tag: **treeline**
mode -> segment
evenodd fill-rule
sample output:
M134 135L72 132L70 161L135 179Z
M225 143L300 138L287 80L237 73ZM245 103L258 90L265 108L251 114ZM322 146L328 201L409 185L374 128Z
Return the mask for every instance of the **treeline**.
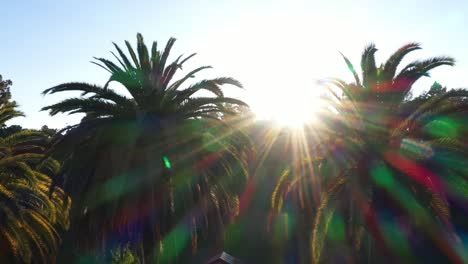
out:
M193 77L210 66L203 66L180 75L183 65L196 54L168 61L175 39L170 39L162 49L155 41L149 47L138 33L136 49L126 40L124 50L115 43L114 61L97 57L94 63L110 73L109 81L101 86L82 82L63 83L45 90L44 94L74 92L78 94L41 109L50 113L85 114L80 123L58 130L43 127L39 130L24 129L19 126L6 126L5 122L22 115L10 94L11 81L0 79L0 254L5 263L201 263L224 250L248 263L326 263L447 262L462 263L467 260L464 233L468 232L466 207L468 196L466 153L468 90L448 89L437 83L415 98L410 94L413 84L433 69L443 65L454 66L454 60L449 57L435 57L400 66L407 53L420 49L420 44L410 43L401 47L378 67L373 56L377 50L373 44L366 46L361 59L361 72L343 55L344 60L354 79L350 84L336 77L322 80L324 108L317 114L317 120L299 129L282 128L269 121L256 120L244 101L224 96L223 85L242 87L240 82L228 76L191 82ZM115 83L122 85L129 94L124 96L113 89Z

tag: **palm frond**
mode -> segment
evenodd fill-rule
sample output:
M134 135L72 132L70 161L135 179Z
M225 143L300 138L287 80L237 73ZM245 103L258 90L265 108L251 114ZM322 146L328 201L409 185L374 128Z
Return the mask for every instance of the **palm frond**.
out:
M406 55L413 51L417 50L421 48L419 43L409 43L401 47L389 57L389 58L385 63L383 69L383 74L385 78L385 81L388 82L392 81L395 76L396 71L398 66Z
M136 69L140 69L141 68L139 63L138 60L138 59L130 43L131 42L125 41L125 44L130 55L132 59Z
M242 84L238 81L232 78L222 77L224 78L219 78L207 80L203 80L190 86L187 88L178 92L175 99L180 100L185 100L199 91L204 90L208 91L219 97L223 97L224 94L220 86L227 84L242 88Z
M182 78L176 81L171 85L167 88L167 92L170 93L178 89L184 82L190 78L193 78L195 74L203 70L213 68L210 66L203 66L193 70L187 74Z
M281 210L283 202L283 198L281 194L282 191L287 183L287 179L290 175L290 171L289 170L285 170L282 174L278 181L272 194L271 201L271 207L274 212L278 212Z
M159 62L159 73L163 73L166 63L167 60L171 50L176 40L175 38L170 38L167 43L165 47L164 51L161 56L161 58Z
M375 89L375 85L377 80L377 71L374 54L377 50L374 44L369 44L364 50L361 60L362 75L363 81L363 85L366 89L371 90Z
M12 148L16 146L30 142L40 141L45 139L45 135L40 131L34 130L23 130L21 131L13 134L7 137L3 138L0 139L0 146Z
M92 62L92 63L101 67L108 70L111 74L123 72L123 70L117 65L113 62L109 60L102 58L100 58L94 57L94 59L102 63L103 64L95 63L97 62Z
M0 110L0 125L2 125L6 122L16 117L20 117L25 115L22 112L15 109L17 106L15 102L9 102L5 104L4 103Z
M71 91L81 91L83 96L89 93L100 93L103 89L99 86L87 83L79 82L72 82L70 83L65 83L46 89L41 93L44 95L49 94L53 94L58 92Z
M396 78L395 83L400 83L397 88L401 93L400 100L403 99L410 90L412 85L423 76L429 76L429 71L437 67L445 65L452 66L455 64L455 60L450 57L436 57L420 61L415 61L409 64L404 68L401 71Z
M139 33L137 35L137 50L139 58L141 69L147 74L149 74L151 69L151 67L149 55L148 50L144 42L143 36Z
M359 86L361 85L361 83L358 75L353 65L346 56L344 56L340 51L340 53L348 67L349 71L350 70L354 77L356 85Z
M58 103L48 106L42 108L41 111L46 111L48 110L51 115L55 115L59 113L67 113L67 112L71 114L76 113L81 113L88 114L99 113L99 116L134 116L135 113L132 110L128 112L123 109L126 109L122 106L99 99L94 99L90 98L86 99L82 98L70 98L62 101Z
M468 148L467 144L456 139L452 137L441 137L443 138L432 139L434 140L429 140L427 143L431 146L437 149L447 150L457 152L463 153L467 153Z
M461 98L468 97L468 90L450 90L443 94L434 97L427 101L423 103L406 118L400 122L398 126L391 131L391 137L395 137L400 136L408 132L410 132L410 128L415 124L419 122L418 119L426 113L429 113L435 109L438 109L438 105L451 98Z
M135 69L135 68L125 54L121 49L116 43L113 43L114 46L119 54L119 55L122 60L124 64L122 65L125 70L127 71Z
M329 224L332 218L334 213L334 209L330 204L336 197L339 193L347 180L345 176L341 176L336 178L332 184L327 188L323 194L320 204L315 217L313 232L312 243L312 254L314 263L319 263L321 258L321 254L325 241L326 235L328 231Z

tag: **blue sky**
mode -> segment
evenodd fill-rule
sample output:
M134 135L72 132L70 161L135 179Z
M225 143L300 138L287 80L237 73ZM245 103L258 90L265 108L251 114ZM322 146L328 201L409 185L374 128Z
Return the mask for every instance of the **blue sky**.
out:
M56 128L77 122L80 118L61 115L52 118L45 112L38 112L42 106L56 102L65 97L57 95L43 97L40 92L47 88L64 82L79 81L102 84L109 78L105 71L90 63L93 56L111 58L112 41L122 44L125 39L135 43L135 34L141 31L147 43L155 39L163 45L171 35L178 39L173 54L198 52L191 66L210 64L214 69L199 77L222 76L233 76L245 85L246 91L235 91L228 87L228 92L249 102L255 111L266 116L291 102L301 99L302 104L307 104L309 96L317 93L319 88L314 85L316 79L333 76L352 80L338 52L343 52L357 65L363 47L370 42L376 43L378 49L377 62L382 61L402 44L413 41L422 43L424 50L416 52L407 60L439 55L449 55L457 58L457 66L453 68L440 68L432 73L432 78L423 80L416 85L417 92L427 89L434 80L450 87L468 87L468 36L465 32L468 26L468 1L401 1L397 0L311 1L231 1L185 0L162 1L136 0L65 1L2 0L0 75L15 82L12 89L13 96L27 116L11 122L32 128L48 125Z

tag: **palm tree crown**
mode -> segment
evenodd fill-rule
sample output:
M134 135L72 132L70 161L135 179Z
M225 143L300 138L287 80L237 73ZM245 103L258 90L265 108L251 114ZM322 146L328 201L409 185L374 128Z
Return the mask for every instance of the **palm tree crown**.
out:
M92 94L87 98L71 98L50 106L44 107L43 110L49 110L52 116L60 112L81 113L86 114L85 120L100 118L140 118L148 116L157 116L177 120L198 117L207 117L210 113L229 112L224 105L246 105L242 101L224 96L220 86L225 84L229 84L239 87L243 87L237 80L225 77L201 81L184 88L185 83L199 72L212 67L202 66L191 71L182 78L176 81L172 80L177 71L182 68L183 64L195 55L195 53L183 59L181 55L173 62L167 65L167 60L175 39L171 38L168 42L163 52L157 50L157 43L153 42L150 55L141 34L137 34L137 55L127 40L126 43L131 58L131 62L123 51L114 43L119 55L112 53L119 62L120 66L104 58L96 58L96 64L108 71L111 75L109 80L103 87L82 83L66 83L44 90L44 94L54 93L66 91L81 91L83 95ZM132 97L130 99L117 93L107 86L114 81L122 84ZM195 97L197 93L204 90L210 92L216 97Z
M313 165L315 175L322 177L322 182L325 186L318 205L311 242L314 262L320 262L329 226L333 223L342 223L346 231L343 240L352 251L348 256L356 262L362 262L367 253L367 261L373 262L369 245L376 244L387 255L390 251L403 258L408 257L405 253L389 246L385 242L386 233L379 226L379 210L385 201L392 201L398 205L394 207L386 207L387 211L393 210L410 223L419 223L419 228L430 228L435 231L430 235L433 239L443 233L438 226L445 226L442 230L449 230L449 212L447 198L441 183L441 179L430 173L423 167L430 165L433 169L438 160L433 157L447 149L456 149L460 151L464 149L458 138L432 138L426 133L428 124L441 114L446 116L461 111L466 111L466 106L452 104L449 98L468 96L467 91L451 91L433 98L422 104L411 112L407 112L406 98L415 82L435 68L444 65L454 65L454 59L447 57L437 57L412 62L405 66L398 72L397 68L408 53L420 49L420 44L410 43L399 49L384 63L377 67L374 56L377 50L374 44L367 45L362 54L361 61L362 73L360 77L352 63L343 55L344 60L354 78L354 82L349 83L337 78L329 78L321 83L329 90L331 96L326 97L329 111L322 112L324 126L322 131L323 143L311 156L317 158ZM296 184L309 179L299 174L293 182ZM433 220L425 211L427 206L436 214ZM454 257L453 249L444 248L446 255ZM462 168L453 168L452 173L462 173ZM280 182L278 188L287 184ZM334 255L332 251L324 256ZM448 171L438 171L446 175ZM447 242L452 238L446 235ZM401 200L404 195L408 201ZM335 87L343 94L337 93ZM278 197L276 190L274 200ZM407 203L412 203L411 209Z
M56 254L61 240L59 231L68 228L68 214L71 203L61 188L57 188L53 193L49 193L52 181L50 177L56 174L60 166L56 160L44 156L46 137L41 131L23 130L0 138L0 243L1 251L0 256L3 261L18 261L22 263L30 263L34 261L45 263L54 263ZM5 122L15 117L24 115L16 109L17 105L14 101L10 101L9 82L4 82L8 84L0 88L1 97L0 106L0 125L4 126Z
M118 234L137 241L143 241L146 257L153 260L155 247L162 249L163 238L186 213L191 216L194 207L199 208L204 214L189 221L192 237L195 242L199 227L208 227L208 220L223 221L230 218L230 210L238 204L236 196L229 191L237 179L234 175L245 175L245 166L240 145L235 142L237 132L229 126L228 117L235 114L234 107L247 105L240 100L224 96L221 86L227 84L242 87L237 80L226 77L203 80L187 86L187 81L209 66L198 67L177 80L172 80L176 73L194 54L184 58L180 56L173 63L166 63L175 40L171 38L162 52L157 49L157 42L152 43L151 54L138 33L136 52L126 40L129 57L114 43L118 56L113 53L119 65L102 58L96 58L96 63L111 74L108 82L102 87L84 83L66 83L45 90L44 94L68 91L81 91L83 96L67 99L43 108L53 115L60 113L81 113L85 115L80 124L69 127L64 135L57 138L51 153L64 158L65 166L60 177L56 177L56 183L63 186L75 200L71 228L79 234L85 230L97 236L84 238L83 244L94 247L97 242L103 249L107 243L104 238ZM119 94L110 87L111 82L118 82L128 91L129 97ZM109 187L116 194L103 199ZM214 96L197 96L201 91L209 92ZM142 224L141 228L134 227L136 221ZM73 225L74 220L79 224Z

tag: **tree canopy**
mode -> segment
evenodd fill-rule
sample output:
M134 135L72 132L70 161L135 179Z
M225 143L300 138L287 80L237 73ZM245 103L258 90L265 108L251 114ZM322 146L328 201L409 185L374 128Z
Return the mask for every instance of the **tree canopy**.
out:
M61 128L26 129L18 125L5 125L10 120L23 115L10 92L13 82L0 76L0 260L10 263L202 263L224 251L249 263L343 263L420 262L463 263L466 258L464 233L468 232L466 204L468 200L467 175L468 95L467 89L450 89L437 82L414 98L413 85L439 67L456 65L452 57L440 56L403 63L407 56L422 47L417 43L408 43L398 49L379 65L374 58L378 48L373 44L367 45L361 55L359 70L345 55L341 54L353 80L349 83L339 78L323 78L318 84L324 91L314 120L295 128L279 126L272 120L259 120L243 100L227 96L226 88L244 88L239 81L231 77L198 78L212 66L202 66L186 71L187 64L196 54L172 58L173 37L161 46L155 41L147 46L142 35L137 33L135 46L125 40L124 46L113 43L112 59L95 57L92 63L109 73L105 83L68 82L45 89L43 95L75 93L41 109L53 116L59 114L79 115L83 117L78 124ZM287 114L290 109L278 104Z

